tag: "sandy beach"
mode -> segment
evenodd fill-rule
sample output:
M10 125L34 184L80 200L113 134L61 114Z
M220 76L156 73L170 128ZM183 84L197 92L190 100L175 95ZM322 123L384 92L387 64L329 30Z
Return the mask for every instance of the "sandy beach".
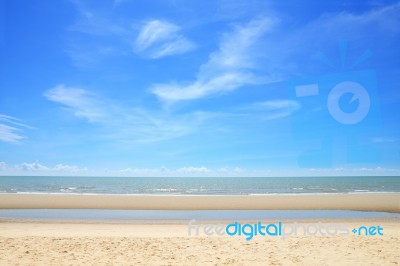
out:
M291 194L239 195L144 195L113 195L53 194L27 194L5 193L0 195L0 209L114 209L137 210L349 210L372 211L400 212L400 193L379 193L327 194Z
M372 226L382 226L385 235L365 236L350 235L346 236L309 236L299 235L286 238L258 236L249 241L239 236L188 236L188 223L139 223L97 222L84 221L80 222L44 221L0 221L0 265L398 265L400 261L400 224L399 220L383 219L356 220L326 220L320 223L322 225L340 223L345 223L352 227L357 227L361 225ZM306 225L316 221L299 221L299 223Z
M395 218L367 218L351 219L343 217L336 219L279 221L284 225L283 232L294 224L299 226L299 233L286 235L255 235L248 241L245 235L208 235L204 233L204 227L196 227L200 222L195 221L195 227L188 227L188 221L151 221L129 220L122 221L110 220L102 221L80 220L69 221L55 220L18 220L0 219L0 265L242 265L398 265L400 261L400 220ZM368 193L361 194L273 195L221 196L102 195L28 194L0 194L0 209L90 209L183 210L247 210L351 210L400 212L400 193ZM200 224L208 223L216 227L218 223L226 225L235 221L211 221ZM314 228L315 234L304 233L301 228ZM352 229L360 230L366 228L360 234L352 232ZM267 223L278 223L278 221L264 221ZM340 234L344 227L347 234Z

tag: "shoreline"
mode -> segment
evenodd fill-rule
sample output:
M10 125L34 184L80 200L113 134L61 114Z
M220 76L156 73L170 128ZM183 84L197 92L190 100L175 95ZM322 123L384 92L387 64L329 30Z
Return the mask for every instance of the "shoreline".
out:
M367 211L335 210L192 210L188 211L176 210L112 210L90 209L0 209L0 222L9 220L22 221L109 221L138 222L145 221L153 223L162 223L166 221L170 222L187 221L194 219L200 221L221 221L244 220L273 220L300 221L312 220L371 219L394 219L400 221L400 213L379 212Z
M148 195L98 194L93 195L81 194L36 194L4 193L0 194L0 209L99 209L122 210L340 210L373 211L389 212L400 213L400 193L390 193L374 193L330 194L298 194L290 195L286 194L242 195Z
M159 226L178 225L187 227L188 223L192 221L195 224L211 224L213 225L222 224L226 225L234 222L245 223L250 223L252 224L260 222L265 223L274 223L281 222L287 224L309 224L313 223L326 224L360 224L365 223L369 224L378 223L385 223L398 224L400 227L400 218L386 217L349 217L309 218L311 217L294 219L288 218L269 218L265 217L258 219L251 218L229 219L182 219L178 220L168 219L156 220L152 219L140 220L135 219L131 220L95 219L65 219L67 218L59 219L39 219L29 218L25 219L13 218L0 218L0 231L5 228L1 226L8 225L25 225L29 224L46 225L52 224L67 225L71 224L74 225L124 225L141 226L139 225ZM2 230L3 236L7 230Z
M195 196L256 196L269 196L281 195L285 196L310 195L335 195L370 194L400 194L400 191L362 191L340 192L304 192L282 193L251 193L245 194L237 193L227 194L223 193L219 194L199 194L169 193L88 193L66 192L8 192L0 192L0 195L6 194L15 195L66 195L99 196L105 195L120 196L188 196L186 197Z

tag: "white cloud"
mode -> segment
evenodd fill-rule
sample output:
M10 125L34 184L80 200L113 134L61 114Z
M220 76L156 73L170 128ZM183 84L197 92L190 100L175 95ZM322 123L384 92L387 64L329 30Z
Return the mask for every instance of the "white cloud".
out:
M170 84L163 84L157 85L153 87L152 92L160 98L165 101L172 102L177 101L198 99L206 96L212 94L224 91L228 91L233 90L246 83L250 81L250 76L246 74L238 72L228 72L212 78L208 79L202 81L198 80L191 84L186 86L182 86Z
M155 169L139 168L133 168L129 167L127 168L126 168L119 170L120 173L125 174L132 174L149 173L158 173L159 171L159 169Z
M71 165L62 164L58 164L51 168L51 170L59 172L69 172L71 173L83 171L87 171L87 168L81 168L77 166Z
M383 32L390 33L394 33L399 31L400 21L398 14L400 10L400 2L395 4L383 7L371 9L370 11L360 14L354 14L346 12L342 12L336 15L331 17L325 16L311 24L313 27L317 27L316 23L322 23L321 27L327 30L333 30L335 34L336 32L343 31L343 27L347 27L347 31L353 32L354 31L360 32L364 34L371 33L371 28L377 30L372 34L380 34ZM330 34L330 31L325 32Z
M60 85L43 93L47 99L53 101L62 105L66 111L70 112L76 116L84 118L91 122L103 125L104 132L100 137L116 141L128 143L147 142L156 142L168 139L177 138L191 133L205 120L212 118L212 115L204 112L194 112L186 114L172 116L170 113L159 113L155 111L149 111L139 108L126 107L101 97L87 90L80 88L68 87Z
M238 176L249 173L247 171L238 167L232 167L234 168L227 167L217 168L215 169L203 166L198 167L190 166L182 166L184 167L172 168L161 167L159 168L130 168L130 167L122 169L116 172L112 171L109 174L113 173L116 175L129 176L152 177L150 176L173 177L221 177Z
M113 14L111 7L109 12L100 11L97 7L89 7L87 2L83 1L73 1L79 15L75 23L68 27L67 30L71 31L75 31L88 34L100 36L106 36L111 35L120 37L124 36L129 33L125 25L121 23L116 19L112 19L111 15Z
M184 167L177 169L177 172L185 173L189 174L198 173L207 173L211 172L211 170L205 167Z
M17 128L2 124L0 124L0 141L11 143L20 143L25 137L19 134L19 133Z
M153 20L148 22L144 25L140 31L138 36L135 42L135 48L136 52L145 54L154 59L172 55L185 53L195 48L194 43L189 40L179 33L182 30L176 25L168 22L157 20Z
M356 169L353 169L353 171L358 172L367 172L380 173L391 172L396 173L400 173L400 171L399 169L391 168L387 168L378 166L376 167L364 167Z
M89 122L101 125L101 133L96 134L96 138L100 138L104 141L120 142L129 145L136 143L151 143L178 138L191 134L199 130L200 126L204 125L204 122L213 119L220 119L224 117L250 115L250 113L245 114L236 112L229 114L194 111L190 113L182 114L178 115L167 112L160 112L128 107L113 102L85 89L60 85L45 92L44 94L47 99L62 105L62 109L78 117L87 119ZM278 100L266 102L258 103L244 110L251 111L253 116L259 119L267 120L281 118L289 115L298 109L299 105L297 102L288 100ZM219 77L222 81L214 81L218 84L226 79Z
M10 116L2 114L0 114L0 141L1 141L9 143L20 143L23 139L27 138L21 134L21 132L24 128L27 129L32 129L34 128L30 126L23 123L20 119Z
M252 52L252 48L268 30L271 30L275 23L276 20L264 18L262 19L253 20L243 26L239 25L234 28L233 32L227 33L224 34L220 43L218 51L211 54L208 62L201 67L201 75L209 75L215 70L224 72L227 70L232 70L239 69L239 70L256 68L256 58L257 52Z
M171 55L180 54L188 52L194 48L196 46L191 42L189 41L185 38L180 36L173 40L162 45L157 49L153 50L151 54L150 53L150 57L155 59Z
M106 115L103 110L101 106L102 104L100 100L96 98L96 96L88 91L80 88L76 88L66 87L64 85L60 85L45 92L44 94L46 98L54 102L59 103L65 106L68 110L73 112L76 116L85 118L92 122L101 120Z
M241 168L237 167L233 168L233 169L225 167L222 167L220 168L214 171L216 171L216 172L230 175L235 174L239 174L245 172L245 170Z
M352 44L358 45L357 49L360 50L375 47L360 47L359 43L365 44L365 40L372 40L366 43L377 43L371 39L382 39L379 47L388 47L386 53L393 56L395 50L393 38L399 32L400 24L398 13L400 9L400 3L382 8L377 8L361 14L355 14L344 12L334 14L324 14L319 18L300 28L271 31L271 38L262 38L266 32L275 28L277 19L269 19L265 18L252 21L244 26L236 26L232 32L223 35L218 50L210 55L208 62L201 66L196 79L190 82L181 83L156 84L150 89L158 98L168 103L201 98L209 95L236 89L247 84L270 83L283 80L294 75L304 74L310 68L315 69L315 65L321 66L321 62L311 59L314 54L322 49L337 47L337 42L342 39L347 39ZM345 62L345 67L350 68L361 54L355 54L350 62ZM262 77L255 71L262 69Z
M113 7L119 6L117 1L107 9L102 9L97 5L93 5L87 1L72 1L75 6L78 15L76 21L65 29L67 34L65 38L67 42L64 50L69 56L75 66L81 68L94 67L102 61L111 57L117 57L133 55L131 47L132 38L136 38L131 26L131 22L121 19L117 12L113 12ZM108 3L103 3L107 5Z
M190 177L213 176L239 176L247 172L239 167L214 169L202 166L200 167L186 166L175 168L158 167L156 168L141 168L129 167L118 170L112 169L93 170L86 167L81 167L73 165L63 164L57 164L53 166L49 166L38 162L27 163L23 163L12 166L0 161L0 175L46 175L59 176L68 175L97 176L101 175L110 176L121 176L144 177L152 177L156 176L165 177Z
M23 121L17 118L10 116L2 114L0 114L0 121L4 121L11 124L21 127L29 129L34 129L34 127L24 124Z
M285 109L289 108L290 109L297 109L301 106L296 101L290 100L273 100L269 101L266 101L257 103L253 105L255 108L260 109L274 110Z
M22 170L27 171L45 171L49 170L49 168L37 162L33 162L35 163L24 163L21 165L22 169Z
M286 169L245 169L237 167L229 167L211 168L203 166L200 167L186 166L174 168L159 167L153 168L133 168L129 167L121 169L90 169L86 167L64 164L57 164L53 166L49 166L38 162L28 163L23 163L15 165L10 165L5 162L0 162L0 175L40 175L63 176L67 175L84 176L119 176L142 177L219 177L253 176L264 177L270 176L274 177L281 176L302 176L306 175L311 176L334 176L339 174L343 176L366 175L370 176L379 175L396 175L400 174L400 168L372 167L348 168L339 167L335 168L316 168Z
M218 51L211 54L207 63L201 66L196 80L187 85L171 84L156 84L151 90L157 97L164 101L171 102L196 99L204 97L208 95L236 89L246 84L253 84L259 82L253 74L251 70L256 68L256 54L252 49L253 47L264 33L271 28L274 23L273 19L265 19L254 20L244 26L238 26L229 34L225 34L222 38Z
M109 174L114 175L148 177L154 176L169 177L223 177L250 176L265 177L270 176L274 177L281 176L322 176L320 175L329 176L334 176L339 174L343 176L366 175L395 175L400 173L400 169L379 167L371 168L364 167L362 168L345 168L341 167L333 168L312 168L290 169L256 169L258 170L245 169L237 167L228 167L212 168L204 166L199 167L187 166L175 168L167 168L163 167L157 168L127 168L117 171L110 171Z
M57 164L54 166L47 166L38 162L27 163L23 163L11 166L4 162L0 162L0 171L7 174L58 174L60 175L74 173L79 173L83 174L89 170L87 168L83 168L73 165L61 164Z
M173 24L167 22L163 22L158 20L153 20L144 25L139 34L136 41L136 45L138 50L144 50L155 43L167 40L171 38L171 36L175 35L180 29L179 27Z
M246 109L254 111L258 111L260 116L263 118L261 119L270 120L286 117L290 115L301 108L301 106L298 102L291 100L271 100L269 101L259 102L254 104L247 108L244 109Z

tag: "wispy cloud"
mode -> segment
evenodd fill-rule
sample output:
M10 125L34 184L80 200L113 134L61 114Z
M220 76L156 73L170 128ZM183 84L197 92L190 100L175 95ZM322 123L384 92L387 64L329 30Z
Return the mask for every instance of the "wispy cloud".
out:
M186 100L192 100L204 97L213 94L225 91L233 90L247 83L251 83L251 75L246 73L236 72L229 72L223 73L221 75L205 79L197 80L189 85L183 86L175 84L160 84L156 85L152 88L152 92L159 98L170 103L175 102Z
M127 30L126 24L121 22L117 20L113 20L112 4L109 3L109 9L102 9L95 5L91 5L89 1L78 1L72 0L74 4L78 14L77 20L71 25L67 29L70 31L74 31L82 33L91 34L89 35L108 36L106 35L123 36L130 33L128 29ZM106 2L105 5L108 5Z
M278 30L273 30L285 26L276 19L264 18L254 20L245 25L235 27L232 32L224 34L220 42L218 50L210 55L208 62L201 66L196 79L192 81L186 82L156 84L150 89L158 98L165 102L170 103L181 101L198 99L213 94L234 90L248 84L270 83L283 80L295 75L303 74L316 65L321 66L321 62L312 59L312 55L323 47L337 47L337 42L343 38L355 43L365 39L380 39L385 40L386 36L393 36L399 32L400 19L397 15L400 9L400 3L382 8L377 8L361 14L354 14L347 12L324 14L319 18L299 28ZM384 41L383 45L389 47L386 52L389 54L396 50L392 42ZM271 30L271 39L263 38L267 30ZM258 68L262 69L263 76L256 75ZM355 62L345 62L347 69ZM360 50L375 47L359 47ZM257 48L261 43L262 49ZM262 64L258 63L263 60Z
M14 143L18 143L25 138L24 136L20 135L17 128L9 126L2 124L0 124L0 140L4 142Z
M32 129L34 128L30 126L23 123L23 121L17 118L10 116L2 114L0 114L0 141L6 142L9 143L20 143L22 140L26 138L21 132L22 132L24 128L27 129Z
M159 46L158 49L152 49L154 50L150 53L150 57L155 59L167 56L178 54L182 54L190 51L194 49L195 48L195 44L184 37L183 36L179 36L174 39Z
M140 142L155 142L167 139L176 138L192 133L202 122L211 118L212 114L198 111L186 114L172 116L168 113L163 112L149 111L138 107L134 108L125 106L119 103L114 102L82 88L68 87L60 85L45 92L44 95L48 100L61 104L61 108L70 113L80 118L84 118L90 122L102 125L104 130L103 136L117 141Z
M328 30L332 30L336 33L340 32L344 26L347 26L349 31L353 32L357 31L363 35L369 33L372 28L377 31L372 34L375 35L379 35L399 32L400 20L397 13L400 11L400 3L394 3L396 4L371 9L365 13L357 14L346 12L339 13L331 17L329 16L324 16L309 25L313 27L317 27L316 23L323 23L319 26ZM365 26L369 26L370 28L365 28ZM329 34L329 31L324 33Z
M135 54L139 54L147 58L156 59L169 56L186 53L192 50L196 47L195 43L183 35L181 27L173 23L156 19L144 22L137 21L135 17L122 15L117 12L112 12L113 8L118 6L124 1L116 1L112 4L108 3L110 9L104 9L86 2L77 1L73 1L78 12L79 16L75 23L67 27L68 46L65 50L72 60L75 66L82 67L95 67L100 60L111 57L134 58Z
M301 108L301 104L296 101L290 100L272 100L268 101L258 102L244 108L246 110L255 111L259 113L258 116L265 120L270 120L282 118L289 116L293 113Z
M144 25L139 34L136 41L136 45L137 49L141 51L146 49L150 46L158 42L169 40L172 36L176 35L179 30L179 27L173 24L167 22L163 22L158 20L153 20Z
M96 95L86 90L79 88L65 87L64 85L60 85L45 92L44 95L47 99L52 101L63 105L69 111L73 112L76 116L88 119L90 122L99 121L106 116L106 114L103 109L103 105L102 100L96 97Z
M259 102L252 105L253 108L258 109L274 110L287 109L285 108L293 109L297 109L299 108L299 104L295 101L291 100L273 100L269 101Z
M137 38L135 42L135 50L136 52L145 54L154 59L172 55L185 53L195 48L195 44L189 40L180 33L181 29L176 25L168 22L157 20L153 20L146 23L141 29Z
M211 54L207 63L201 66L196 80L192 81L188 85L170 84L158 84L153 86L151 90L157 97L166 102L173 102L197 99L213 94L236 89L246 84L253 84L258 82L251 70L256 68L256 54L252 49L263 34L273 26L274 20L264 18L262 19L254 20L243 26L236 26L232 33L223 35L218 51Z
M131 48L131 43L135 36L135 33L131 26L131 22L121 18L119 15L113 12L113 7L118 3L103 3L110 8L103 9L96 5L87 1L73 1L78 15L76 21L66 28L66 36L67 44L64 50L72 60L73 64L78 67L94 67L102 60L106 58L126 56L133 55Z

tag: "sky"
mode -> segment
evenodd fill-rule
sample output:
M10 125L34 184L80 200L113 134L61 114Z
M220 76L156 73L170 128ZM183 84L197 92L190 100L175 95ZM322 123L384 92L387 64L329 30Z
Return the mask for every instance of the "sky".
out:
M0 175L93 175L138 176L274 176L297 175L400 175L400 52L400 1L288 1L268 0L231 1L157 0L53 1L1 0L0 9Z

